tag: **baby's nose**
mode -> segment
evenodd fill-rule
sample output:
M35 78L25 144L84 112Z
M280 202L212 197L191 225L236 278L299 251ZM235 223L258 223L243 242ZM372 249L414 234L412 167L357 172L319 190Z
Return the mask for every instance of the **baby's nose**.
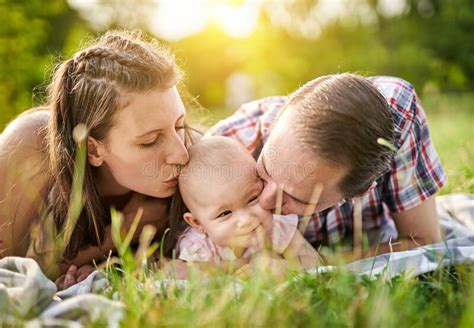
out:
M244 227L245 227L252 223L253 219L254 221L255 219L252 215L252 214L244 212L239 215L237 221L237 227L241 228Z

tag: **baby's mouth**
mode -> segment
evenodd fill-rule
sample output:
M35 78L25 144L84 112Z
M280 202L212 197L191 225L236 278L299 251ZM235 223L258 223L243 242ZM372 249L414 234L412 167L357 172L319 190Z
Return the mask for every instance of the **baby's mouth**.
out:
M253 233L260 225L260 221L259 223L257 220L249 224L248 224L241 226L237 225L237 232L236 236L241 236Z

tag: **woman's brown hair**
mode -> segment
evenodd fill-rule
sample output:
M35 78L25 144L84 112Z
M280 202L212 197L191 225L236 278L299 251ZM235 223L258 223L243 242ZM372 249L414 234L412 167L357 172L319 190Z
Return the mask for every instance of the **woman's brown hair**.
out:
M73 58L62 62L56 69L48 90L51 119L48 132L48 144L50 183L50 191L47 202L50 213L58 230L64 227L70 202L71 190L75 168L76 146L73 136L73 130L78 124L86 125L88 135L100 141L105 139L114 123L115 115L120 108L119 95L123 92L141 92L159 88L169 88L180 81L182 74L170 52L158 44L156 40L148 40L139 32L112 31L107 33L83 50L76 53ZM83 245L100 245L103 240L106 222L108 214L99 196L94 177L94 167L86 163L83 188L83 208L68 244L62 254L67 258L73 258Z

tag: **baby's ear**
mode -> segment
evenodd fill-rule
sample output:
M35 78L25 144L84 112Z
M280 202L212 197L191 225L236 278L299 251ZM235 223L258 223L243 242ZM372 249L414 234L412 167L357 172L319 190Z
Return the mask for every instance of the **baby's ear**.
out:
M201 226L199 222L190 212L187 212L183 214L183 218L190 226L194 228L199 229L201 228Z

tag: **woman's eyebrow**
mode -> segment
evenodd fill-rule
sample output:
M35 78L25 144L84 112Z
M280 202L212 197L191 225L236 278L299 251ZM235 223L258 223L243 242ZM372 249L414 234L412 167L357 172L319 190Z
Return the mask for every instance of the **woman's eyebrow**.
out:
M135 137L135 139L140 139L153 133L157 133L163 131L163 129L156 129L146 132L143 134Z
M264 153L262 152L261 156L260 156L263 168L267 176L268 176L273 180L274 180L269 174L265 164L264 157ZM308 205L310 204L305 201L300 199L299 198L292 195L286 191L284 190L285 193L290 197L299 202L304 204L308 204Z
M155 133L163 131L163 129L155 129L144 133L140 135L135 137L135 139L141 139L141 138L153 133ZM180 121L181 120L185 117L185 114L183 113L177 118L176 122Z

